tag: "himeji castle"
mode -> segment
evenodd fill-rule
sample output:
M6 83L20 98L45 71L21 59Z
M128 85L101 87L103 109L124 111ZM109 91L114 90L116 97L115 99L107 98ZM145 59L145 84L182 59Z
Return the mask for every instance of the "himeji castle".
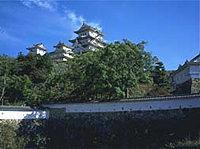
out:
M80 29L76 31L73 32L79 36L72 40L68 40L73 44L74 49L73 52L76 53L83 53L90 50L93 51L99 50L99 49L104 47L106 44L102 39L104 35L101 31L96 28L92 27L88 25L84 22L83 23Z
M38 54L42 56L45 54L46 54L47 49L44 45L43 43L39 43L37 44L33 44L35 45L25 48L30 51L29 52L29 53L36 54Z
M46 53L47 49L45 47L43 43L36 44L30 47L26 48L26 49L30 51L28 52L34 54L38 54L42 56L45 54L49 54L53 61L58 62L67 61L67 58L72 58L71 53L75 53L80 54L84 53L88 51L96 51L106 46L106 44L103 40L104 32L103 34L100 30L89 25L84 22L83 22L82 26L76 31L73 32L78 35L75 39L70 40L68 41L72 43L72 46L60 41L57 45L53 46L56 49L52 52L48 53Z
M74 58L69 54L73 53L72 51L73 49L74 48L68 45L63 42L60 41L57 45L53 46L55 49L54 51L49 53L50 56L53 61L58 62L67 61L67 57L70 58Z

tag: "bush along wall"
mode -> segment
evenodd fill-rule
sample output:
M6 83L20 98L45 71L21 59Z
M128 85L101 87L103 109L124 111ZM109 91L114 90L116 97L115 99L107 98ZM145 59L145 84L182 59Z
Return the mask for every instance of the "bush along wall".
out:
M0 148L5 149L13 149L17 148L21 149L26 148L46 148L47 137L46 128L46 120L29 120L25 119L27 120L0 120Z

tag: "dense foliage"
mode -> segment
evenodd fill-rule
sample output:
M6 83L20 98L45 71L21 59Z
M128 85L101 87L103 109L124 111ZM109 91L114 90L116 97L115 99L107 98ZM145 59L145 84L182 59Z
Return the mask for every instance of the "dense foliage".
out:
M79 101L126 98L137 96L154 95L160 95L155 91L160 89L165 91L160 93L166 94L169 93L168 87L167 74L162 63L156 57L152 57L150 53L145 51L144 48L145 42L135 44L125 39L122 43L118 42L108 45L103 49L95 52L89 51L81 55L77 54L72 55L75 58L68 58L67 62L59 63L53 63L48 55L42 56L29 54L25 56L21 54L16 58L12 58L5 56L0 56L0 100L2 104L6 104L10 103L15 104L22 102L23 104L34 105L38 105L45 100L52 101L58 100ZM154 93L149 95L148 92Z
M46 121L44 120L21 120L23 121L15 120L0 120L0 148L3 149L16 149L35 148L45 148L47 141L46 125Z

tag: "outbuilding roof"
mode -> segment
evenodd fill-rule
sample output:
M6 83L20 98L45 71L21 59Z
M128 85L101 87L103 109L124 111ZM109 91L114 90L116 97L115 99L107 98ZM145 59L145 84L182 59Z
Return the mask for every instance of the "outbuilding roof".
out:
M59 48L63 46L68 48L72 49L74 48L70 46L65 43L60 41L57 45L53 46L55 48Z
M178 73L187 67L191 66L192 65L196 65L200 66L200 54L199 54L196 56L191 60L190 61L186 60L186 61L182 66L180 65L176 71L172 72L173 76L174 75Z
M34 45L26 48L28 50L36 49L36 48L46 51L47 49L44 45L43 43L40 43L36 44L32 44Z

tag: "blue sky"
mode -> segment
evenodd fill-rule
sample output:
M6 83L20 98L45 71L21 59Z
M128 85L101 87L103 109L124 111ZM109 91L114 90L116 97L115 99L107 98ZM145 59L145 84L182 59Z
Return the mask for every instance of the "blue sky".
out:
M108 42L121 41L124 37L136 43L144 40L148 42L145 49L164 62L166 69L171 70L177 68L179 64L183 64L186 59L190 60L199 53L199 2L197 1L111 1L58 1L48 0L44 1L40 0L27 0L11 1L7 1L0 1L0 54L4 54L15 57L21 52L27 54L26 46L27 47L37 43L43 42L50 52L54 50L53 47L55 45L60 41L68 43L68 40L77 36L72 32L78 29L81 25L83 21L102 30L105 34L104 40Z

